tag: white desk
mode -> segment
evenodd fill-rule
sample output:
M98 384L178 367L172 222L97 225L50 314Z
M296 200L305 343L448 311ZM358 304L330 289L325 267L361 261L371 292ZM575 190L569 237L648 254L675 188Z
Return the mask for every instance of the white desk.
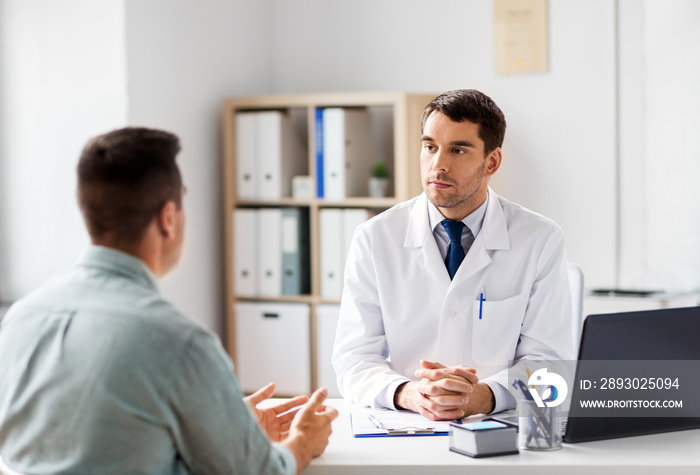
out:
M339 416L333 424L333 433L325 453L312 461L303 473L307 475L402 475L425 474L449 475L454 474L531 475L603 475L609 473L620 475L671 475L700 474L700 430L694 430L576 444L565 444L561 450L553 452L522 451L517 455L475 459L450 452L448 446L448 436L370 438L353 438L350 425L350 411L352 404L336 399L329 399L327 404L339 410Z

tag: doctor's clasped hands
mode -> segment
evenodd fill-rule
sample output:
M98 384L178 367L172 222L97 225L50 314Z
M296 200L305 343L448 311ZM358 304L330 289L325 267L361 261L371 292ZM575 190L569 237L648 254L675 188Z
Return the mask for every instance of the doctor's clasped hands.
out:
M480 382L475 369L463 365L455 366L445 366L439 363L421 360L421 368L415 371L415 376L422 379L415 381L409 381L400 386L395 395L395 407L415 411L432 420L447 420L458 419L473 414L492 412L495 403L493 393L487 385Z

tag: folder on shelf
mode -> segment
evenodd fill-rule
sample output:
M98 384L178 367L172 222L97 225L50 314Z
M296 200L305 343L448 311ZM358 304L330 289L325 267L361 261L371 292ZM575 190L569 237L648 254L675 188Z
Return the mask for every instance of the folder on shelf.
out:
M281 230L282 212L280 208L262 208L257 211L258 215L256 236L257 242L257 257L258 267L257 272L258 296L279 297L282 293L282 263L281 240Z
M268 111L237 112L236 117L236 176L237 198L242 199L276 200L291 196L291 183L294 176L308 174L305 140L296 133L288 113L276 110Z
M317 366L318 386L327 388L329 392L328 397L341 397L340 392L337 386L337 377L332 365L332 356L340 310L340 306L335 304L321 304L316 307L317 349Z
M342 291L344 264L342 253L342 209L327 208L319 210L319 237L320 259L320 293L322 298L334 300L340 299Z
M316 170L316 195L319 199L324 197L324 179L323 131L323 108L316 108L315 113L315 148Z
M343 250L342 257L344 263L347 258L354 234L358 226L368 220L370 216L370 212L366 209L348 209L343 209L343 220L342 227L343 237L342 241L343 245L342 252Z
M238 296L254 296L258 294L257 285L257 270L258 266L257 261L256 240L257 230L257 211L254 209L238 208L233 211L233 269L234 293Z
M372 144L369 113L364 109L354 108L324 108L323 113L323 164L324 198L334 200L341 200L347 197L368 196L368 180L370 175Z
M356 227L371 217L369 211L365 209L342 209L328 208L320 210L319 217L319 232L321 267L321 278L320 282L321 298L335 300L341 299L345 264Z
M257 196L257 183L258 179L256 170L257 168L257 112L238 112L235 117L236 131L235 135L236 139L236 196L240 199L255 199Z
M310 308L308 304L257 302L239 302L234 305L236 328L235 334L236 348L235 369L244 393L254 392L272 381L276 383L276 396L292 396L300 394L308 394L311 388L310 347L309 326Z
M308 208L291 207L282 209L281 237L282 259L282 295L298 295L310 293L310 263L309 256L310 252L309 237L309 212Z
M306 152L303 141L294 131L291 120L288 114L282 111L263 111L257 113L257 155L256 160L258 164L258 199L275 200L291 196L291 186L293 175L306 175L308 170Z

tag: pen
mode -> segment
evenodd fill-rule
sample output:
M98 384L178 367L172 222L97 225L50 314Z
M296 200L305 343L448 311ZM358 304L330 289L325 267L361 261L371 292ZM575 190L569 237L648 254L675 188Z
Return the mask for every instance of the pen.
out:
M482 287L480 297L479 317L479 319L482 319L483 311L484 293L484 287Z
M375 417L376 416L369 414L368 418L378 429L385 430L389 431L388 430L380 420Z

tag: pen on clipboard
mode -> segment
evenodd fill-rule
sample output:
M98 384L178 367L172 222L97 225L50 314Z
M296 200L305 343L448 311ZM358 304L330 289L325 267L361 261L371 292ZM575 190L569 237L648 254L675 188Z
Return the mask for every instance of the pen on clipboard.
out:
M480 297L479 315L479 319L482 319L483 312L484 292L484 288L483 285L481 290Z
M369 414L368 418L378 429L383 430L388 430L380 420L375 417L376 416Z

